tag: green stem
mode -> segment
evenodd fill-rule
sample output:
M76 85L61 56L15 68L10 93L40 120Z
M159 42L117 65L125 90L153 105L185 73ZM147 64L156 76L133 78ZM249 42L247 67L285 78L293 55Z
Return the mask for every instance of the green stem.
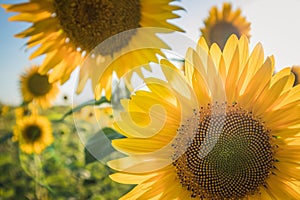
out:
M71 109L62 116L61 118L57 120L53 120L52 122L57 123L55 122L60 122L64 121L65 118L70 115L81 110L82 108L86 106L97 105L101 105L103 103L110 103L110 101L105 98L107 97L102 97L101 99L97 100L94 99L90 100L87 101Z

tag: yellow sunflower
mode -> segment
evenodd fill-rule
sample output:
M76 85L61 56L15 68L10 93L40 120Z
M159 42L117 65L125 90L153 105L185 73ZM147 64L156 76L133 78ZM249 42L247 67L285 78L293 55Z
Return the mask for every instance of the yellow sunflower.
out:
M298 85L300 82L299 77L300 79L299 75L300 77L300 66L293 66L291 72L292 70L292 72L295 76L295 80L294 85Z
M29 115L30 113L29 109L21 107L19 107L15 109L15 116L16 120L23 118L25 116Z
M51 125L48 119L45 117L40 116L36 115L32 115L30 116L26 116L22 118L17 120L16 125L14 128L13 137L13 141L18 141L20 147L22 151L29 154L34 153L40 154L43 150L53 142L53 138Z
M39 70L40 73L44 74L53 68L53 70L50 75L50 82L60 79L62 83L68 80L72 71L79 65L81 65L83 60L96 46L110 37L125 31L142 27L158 27L182 31L178 27L167 22L168 19L178 18L178 15L172 12L183 9L179 6L169 4L174 0L85 0L70 0L66 1L54 0L39 1L35 0L29 0L31 1L18 4L1 5L9 12L19 12L19 14L10 18L11 21L23 21L33 23L31 27L16 35L21 38L29 37L27 44L28 49L39 44L40 46L30 57L31 59L46 53L46 57ZM149 41L153 44L157 44L159 49L168 47L158 39L155 32L150 31L145 35L136 30L123 35L115 40L110 40L99 52L104 59L114 57L115 53L122 51L126 52L135 47L137 43L141 43ZM118 67L126 70L133 66L130 62L143 64L149 60L153 61L157 60L155 54L161 52L158 50L144 50L138 51L138 58L135 57L137 53L133 53L129 58ZM88 68L81 72L78 89L80 93L89 77L90 79L97 70ZM123 70L117 70L117 74L121 77ZM95 80L92 85L95 86L96 82ZM108 81L111 76L109 73Z
M47 74L42 75L38 72L39 68L40 67L34 66L33 66L27 70L26 73L22 74L20 79L21 91L23 98L24 102L33 102L42 107L42 108L46 108L52 105L51 104L51 103L56 97L59 92L58 86L56 82L50 83L49 80L49 75Z
M113 140L112 145L126 157L112 160L107 164L118 172L109 176L115 181L126 184L136 184L138 185L120 199L278 199L300 199L300 139L297 135L300 130L300 86L293 87L294 77L290 68L286 68L274 74L274 60L272 56L264 59L264 53L261 44L256 45L253 51L249 53L247 36L243 36L239 39L234 35L228 39L223 51L214 43L210 48L203 37L199 40L196 50L190 48L187 52L185 62L185 76L177 72L175 67L166 61L162 61L163 68L166 80L151 78L145 79L145 85L148 89L136 91L129 100L123 100L122 104L125 110L115 124L118 131L127 138ZM174 74L178 73L176 80Z
M5 117L8 113L10 109L11 108L7 105L1 105L0 103L0 116Z
M203 35L207 41L208 45L212 45L213 43L217 43L222 50L227 40L231 34L235 34L238 38L242 35L246 35L249 39L250 35L250 23L246 21L245 17L241 16L241 10L239 9L233 11L230 3L224 3L222 10L218 10L217 6L212 7L208 18L204 20L204 28L200 29Z
M39 114L38 113L38 109L34 104L30 103L28 105L20 107L15 108L15 119L17 120L22 118L26 116L35 115Z

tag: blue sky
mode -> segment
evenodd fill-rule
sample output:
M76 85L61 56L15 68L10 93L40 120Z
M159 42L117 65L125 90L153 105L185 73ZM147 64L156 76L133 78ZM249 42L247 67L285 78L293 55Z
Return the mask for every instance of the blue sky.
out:
M300 4L300 0L288 0L284 1L274 0L231 0L234 8L240 7L244 16L252 23L251 38L251 44L252 48L258 41L262 43L267 55L273 54L275 57L277 70L292 65L300 65L300 11L299 13ZM16 105L21 103L21 97L19 93L19 87L18 82L20 74L28 67L33 64L40 64L42 59L27 60L32 50L28 51L25 47L26 39L15 38L13 35L29 27L30 23L8 22L7 19L14 14L5 12L3 8L0 8L0 23L1 27L0 34L0 101L7 104L12 104ZM182 18L170 21L176 24L186 30L185 35L196 42L200 35L199 27L203 27L203 20L208 16L208 12L211 6L216 5L220 7L223 1L219 0L182 0L178 4L183 6L188 12L180 11ZM77 77L77 70L71 78L61 89L61 94L57 99L57 103L61 102L63 94L72 96ZM0 0L0 3L12 3L23 2L26 0Z

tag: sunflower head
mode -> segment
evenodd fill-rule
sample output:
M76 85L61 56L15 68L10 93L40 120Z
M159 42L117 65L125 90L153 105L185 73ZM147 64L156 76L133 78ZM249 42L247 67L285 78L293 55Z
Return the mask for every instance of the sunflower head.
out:
M58 20L62 28L70 40L78 47L89 52L98 44L99 44L110 37L124 31L137 28L140 26L141 14L141 2L138 0L121 1L115 0L91 1L87 0L85 1L71 0L63 1L55 0L53 6ZM111 45L113 48L102 49L102 55L110 55L119 50L123 47L126 46L133 35L127 35L129 38L119 38L119 40L112 41Z
M51 125L48 119L44 117L36 115L32 115L30 116L26 116L22 118L17 120L16 125L14 128L14 132L13 141L18 141L19 143L20 149L24 152L29 154L34 153L40 154L43 150L53 142L52 130Z
M69 0L62 1L58 0L50 1L32 1L16 4L2 5L8 12L18 12L18 14L10 18L11 21L21 21L33 23L31 27L15 36L22 38L28 38L27 47L31 48L35 46L39 46L35 52L31 54L30 59L46 54L46 56L38 71L42 74L45 74L51 70L49 77L50 82L60 80L62 84L69 79L71 73L77 66L81 66L83 61L97 45L108 40L102 47L99 52L104 59L109 59L117 54L121 52L127 52L135 48L137 43L149 42L159 44L159 48L169 48L156 35L157 32L144 35L135 30L139 28L148 27L157 27L170 29L162 32L171 32L175 30L182 31L181 29L171 24L166 20L180 17L172 11L183 9L180 6L170 5L170 0L153 1L149 0ZM81 72L78 88L80 93L88 79L98 79L100 74L96 74L97 78L94 78L96 69L90 66L81 68ZM137 58L126 60L126 63L134 61L138 61L139 65L143 64L149 60L156 62L157 60L156 53L162 53L158 50L146 52L141 52ZM122 65L116 69L112 67L107 76L106 80L110 83L112 76L112 71L116 71L118 76L122 76L122 74L131 69L131 64L126 65ZM130 30L134 30L124 34L119 34ZM93 80L93 89L97 83ZM104 68L100 64L99 68ZM115 36L113 40L110 37Z
M264 125L260 119L255 118L251 112L247 112L243 108L236 104L231 105L223 104L226 111L225 113L212 113L212 110L217 111L215 108L207 107L200 110L199 115L198 128L194 133L194 137L185 152L181 155L172 163L178 176L178 178L183 187L190 191L192 197L197 197L213 199L234 198L241 198L258 192L258 187L264 185L266 180L269 176L275 160L274 156L276 148L272 138L268 129ZM182 148L182 144L181 140L188 134L185 129L180 127L177 142L173 143L175 150ZM194 126L194 121L190 120L185 122L182 126Z
M208 45L212 45L213 43L217 43L222 50L226 42L230 35L235 34L238 38L242 35L246 35L249 39L250 35L250 23L246 21L245 17L241 16L241 11L242 10L238 9L234 11L230 3L224 3L222 9L218 10L216 6L211 8L208 18L204 20L205 27L201 29L201 32L207 41Z
M7 105L1 105L0 103L0 116L5 117L8 113L10 109L11 108Z
M300 113L300 86L293 87L295 77L287 67L274 75L274 56L264 58L264 53L261 44L257 44L250 53L247 36L242 35L239 40L236 35L232 35L225 44L223 52L216 44L209 46L204 38L200 39L195 50L190 48L186 53L184 78L181 74L174 76L179 71L173 66L161 67L166 79L161 81L158 77L144 79L146 90L133 93L130 99L122 101L124 111L115 123L117 130L127 138L113 140L112 145L126 156L109 162L109 166L118 171L110 177L117 182L137 185L134 189L125 195L122 199L238 199L299 199L300 167L300 140L299 135ZM161 109L154 109L158 104Z
M33 102L42 107L43 108L49 107L51 104L52 100L54 100L59 91L58 88L57 83L50 83L49 81L49 77L47 74L43 75L38 72L38 66L34 66L29 69L22 75L21 76L20 80L21 90L24 102Z

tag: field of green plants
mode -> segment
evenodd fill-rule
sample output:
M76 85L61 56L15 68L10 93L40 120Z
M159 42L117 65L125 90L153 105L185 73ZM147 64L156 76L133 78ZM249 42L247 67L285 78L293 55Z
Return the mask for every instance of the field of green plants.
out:
M100 199L98 200L117 199L133 187L114 182L107 176L113 172L103 163L89 158L77 133L77 129L87 134L91 134L95 126L83 116L81 121L80 117L86 113L77 113L78 119L77 127L75 127L74 118L71 114L60 122L53 122L52 125L55 141L40 154L25 154L19 149L18 144L11 139L12 129L15 123L14 107L7 107L5 113L1 113L0 124L0 184L0 199L55 199L59 200L72 199ZM50 109L43 111L43 114L53 121L59 118L71 108L67 106L55 106Z

